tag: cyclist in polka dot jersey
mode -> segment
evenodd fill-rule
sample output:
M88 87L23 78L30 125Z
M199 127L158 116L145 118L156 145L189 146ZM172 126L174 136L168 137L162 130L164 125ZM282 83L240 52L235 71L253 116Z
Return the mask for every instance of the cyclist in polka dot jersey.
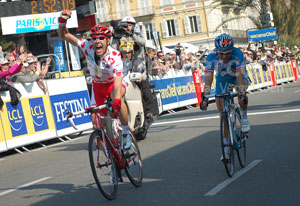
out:
M90 31L91 37L91 41L81 38L79 39L70 33L66 27L67 21L71 16L71 11L67 10L63 10L58 20L59 22L59 26L58 33L61 38L78 47L82 50L87 60L87 66L90 72L92 78L94 97L97 105L101 105L105 103L105 98L111 97L113 101L112 107L113 111L112 116L115 117L119 116L122 126L122 130L124 142L124 149L130 149L132 141L128 126L128 111L123 98L126 92L125 87L122 83L122 78L123 64L120 52L109 46L112 33L108 28L102 25L95 25ZM100 111L105 115L107 115L107 109Z

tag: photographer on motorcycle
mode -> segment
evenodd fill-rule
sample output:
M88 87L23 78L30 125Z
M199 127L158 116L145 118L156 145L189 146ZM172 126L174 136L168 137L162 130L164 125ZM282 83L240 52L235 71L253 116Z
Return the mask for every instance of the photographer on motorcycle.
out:
M148 70L146 62L146 57L144 52L145 48L145 44L146 40L142 37L140 33L133 32L136 24L135 18L129 16L125 16L121 21L121 25L116 27L114 31L114 37L112 45L115 49L119 49L119 48L123 43L128 42L133 45L132 58L132 71L142 73L143 78L139 81L136 81L137 86L139 87L142 93L142 98L145 117L148 122L152 123L154 114L154 100L153 95L150 88L148 74Z

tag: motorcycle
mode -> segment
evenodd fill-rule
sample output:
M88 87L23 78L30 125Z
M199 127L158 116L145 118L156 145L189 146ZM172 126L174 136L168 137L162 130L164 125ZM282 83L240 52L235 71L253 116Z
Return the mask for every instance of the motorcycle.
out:
M127 104L128 110L128 125L131 130L135 136L137 140L142 140L146 138L147 132L149 127L151 126L152 122L150 122L145 118L142 100L142 94L140 89L139 88L135 83L136 81L141 79L141 73L132 72L128 72L128 73L123 79L125 82L126 87L125 102Z

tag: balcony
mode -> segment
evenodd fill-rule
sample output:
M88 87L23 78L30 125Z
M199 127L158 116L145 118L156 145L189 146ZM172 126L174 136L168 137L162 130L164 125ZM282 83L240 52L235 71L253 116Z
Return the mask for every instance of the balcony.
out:
M138 19L146 18L148 17L152 18L154 15L154 7L152 6L150 7L145 7L134 10L128 10L120 11L116 13L109 13L107 14L101 13L101 15L96 12L98 14L98 18L99 16L101 22L107 22L113 20L117 20L121 19L125 16L132 16L135 18L139 17Z

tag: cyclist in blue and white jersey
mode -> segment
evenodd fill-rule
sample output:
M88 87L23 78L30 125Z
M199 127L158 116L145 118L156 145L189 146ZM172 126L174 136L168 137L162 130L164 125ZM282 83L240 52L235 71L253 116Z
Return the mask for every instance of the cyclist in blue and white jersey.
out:
M241 128L242 132L250 132L250 127L247 115L247 111L248 99L246 92L248 85L248 77L246 67L244 63L244 57L243 52L239 49L234 47L234 39L229 35L224 33L215 38L215 49L208 55L206 60L205 81L204 92L202 93L203 97L202 101L200 105L200 109L206 110L208 105L208 99L204 96L210 94L212 82L213 82L214 73L215 73L216 83L216 88L215 93L218 94L230 92L229 91L232 84L236 85L239 95L238 99L241 110ZM223 110L223 99L217 98L216 96L216 104L220 114ZM224 143L228 143L228 137L224 139Z

